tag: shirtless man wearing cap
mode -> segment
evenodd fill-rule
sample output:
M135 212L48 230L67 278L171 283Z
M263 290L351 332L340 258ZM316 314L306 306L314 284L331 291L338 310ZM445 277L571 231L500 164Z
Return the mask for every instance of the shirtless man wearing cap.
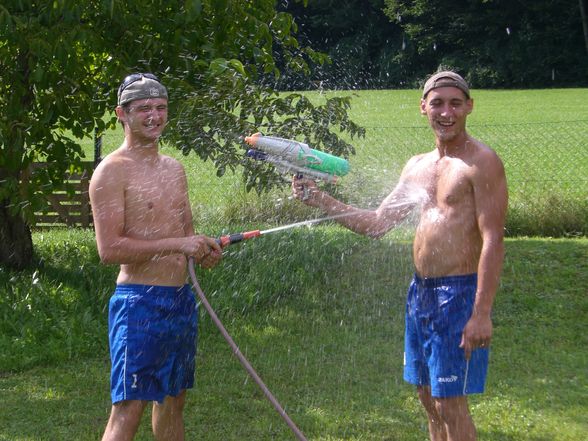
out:
M183 411L186 389L193 388L198 315L195 298L186 282L188 257L193 256L198 264L205 268L215 267L221 257L221 249L214 239L194 232L184 169L178 161L158 153L158 142L167 122L168 91L153 74L133 74L125 78L118 91L117 117L124 127L124 141L118 149L106 156L96 169L91 180L90 193L98 251L103 264L120 264L116 287L109 304L109 341L112 366L111 375L111 413L102 441L131 440L135 435L148 400L153 402L152 425L156 440L184 440Z
M503 237L507 202L507 187L503 164L494 151L468 134L466 130L466 118L474 110L469 88L464 79L453 71L435 73L425 84L420 105L421 113L427 117L436 139L436 147L433 151L413 157L406 164L395 188L376 210L365 210L344 204L317 188L312 180L296 178L293 182L293 194L302 200L306 187L306 204L320 208L330 215L350 214L336 220L354 232L378 238L400 223L408 214L407 209L398 209L395 200L404 200L405 193L417 188L424 190L427 196L420 206L420 216L413 244L414 276L409 287L406 306L404 379L417 387L418 395L428 415L430 437L431 441L470 441L476 439L476 430L468 408L467 394L484 392L492 330L491 312L501 273L504 253Z

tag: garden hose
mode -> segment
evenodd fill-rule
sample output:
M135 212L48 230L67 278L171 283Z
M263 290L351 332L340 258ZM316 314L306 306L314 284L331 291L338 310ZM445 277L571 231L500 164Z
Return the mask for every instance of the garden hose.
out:
M188 268L193 287L209 315L233 351L233 352L247 372L261 389L266 397L293 432L299 441L308 441L288 415L264 383L235 343L212 308L202 290L197 280L194 268L195 264L194 257L189 257Z

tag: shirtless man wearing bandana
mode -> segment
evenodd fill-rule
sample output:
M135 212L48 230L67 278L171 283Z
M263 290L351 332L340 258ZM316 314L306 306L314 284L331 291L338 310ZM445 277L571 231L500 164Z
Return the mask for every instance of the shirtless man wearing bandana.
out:
M133 439L148 401L153 402L152 427L156 440L178 441L184 440L183 412L186 390L193 387L194 381L198 312L194 295L186 283L188 258L192 256L201 267L211 268L221 260L221 249L214 239L194 232L185 172L181 164L172 158L159 153L159 140L167 122L168 99L167 90L152 73L136 73L128 76L119 87L116 114L124 129L125 138L121 146L102 160L91 178L90 193L98 250L102 263L121 265L109 307L109 340L112 365L111 374L111 414L102 441L121 441Z
M503 163L493 150L468 134L466 130L466 119L473 109L469 86L462 77L450 70L432 75L425 84L420 105L421 113L427 117L436 140L436 149L411 158L404 167L396 187L376 210L365 210L342 203L318 188L312 180L295 178L292 185L294 195L310 206L321 208L328 215L350 215L337 218L337 222L357 233L378 238L403 221L409 212L393 202L403 199L406 192L416 188L424 190L427 196L420 207L420 216L413 243L414 275L409 287L406 306L404 380L415 385L428 418L431 441L470 441L476 439L476 430L469 411L467 395L484 391L492 332L491 310L499 284L504 254L503 238L508 196Z

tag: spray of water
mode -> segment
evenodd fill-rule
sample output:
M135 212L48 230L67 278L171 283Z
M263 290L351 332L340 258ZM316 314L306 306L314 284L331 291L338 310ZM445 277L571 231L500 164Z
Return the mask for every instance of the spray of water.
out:
M307 226L326 221L344 217L356 215L356 213L345 213L341 214L312 219L298 222L273 228L261 231L262 235L276 232L289 229L303 226Z
M399 190L387 197L381 207L386 211L405 211L407 214L413 211L420 210L425 203L429 200L429 196L426 190L422 187L404 186ZM304 226L308 226L326 221L347 217L354 216L362 214L362 211L356 212L344 213L297 222L261 231L260 234L262 235Z

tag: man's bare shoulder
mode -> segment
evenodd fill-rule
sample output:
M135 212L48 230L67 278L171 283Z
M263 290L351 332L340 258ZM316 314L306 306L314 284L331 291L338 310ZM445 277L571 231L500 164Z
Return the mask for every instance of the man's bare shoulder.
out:
M474 147L471 158L475 165L481 167L495 167L502 168L502 161L501 159L495 150L482 142L473 138L472 137L470 141Z
M419 154L413 156L407 161L406 166L410 167L415 165L424 160L425 160L433 154L433 152L428 152Z
M118 148L104 157L100 162L96 169L96 170L105 169L113 169L127 165L130 160L124 152L123 148Z
M410 158L405 165L403 170L403 174L409 172L417 167L422 165L428 162L430 158L434 157L434 152L428 152L415 155Z
M495 150L480 141L471 138L471 142L474 147L471 152L470 159L473 173L472 177L478 177L482 179L499 180L503 180L505 175L504 165L501 159Z
M109 154L102 159L94 171L90 180L89 193L92 204L96 206L94 209L95 211L101 203L117 195L121 195L126 185L129 167L127 165L129 161L122 152L118 149Z
M175 168L183 170L184 168L181 162L178 160L170 156L162 154L160 154L159 157L160 162L164 167Z
M93 173L92 179L93 181L105 179L106 177L113 176L124 175L126 167L129 165L129 159L123 152L121 147L105 156L100 162Z
M495 150L479 140L475 139L470 136L468 142L472 144L474 148L472 151L474 154L474 156L477 156L483 159L489 159L493 158L497 160L501 160Z

